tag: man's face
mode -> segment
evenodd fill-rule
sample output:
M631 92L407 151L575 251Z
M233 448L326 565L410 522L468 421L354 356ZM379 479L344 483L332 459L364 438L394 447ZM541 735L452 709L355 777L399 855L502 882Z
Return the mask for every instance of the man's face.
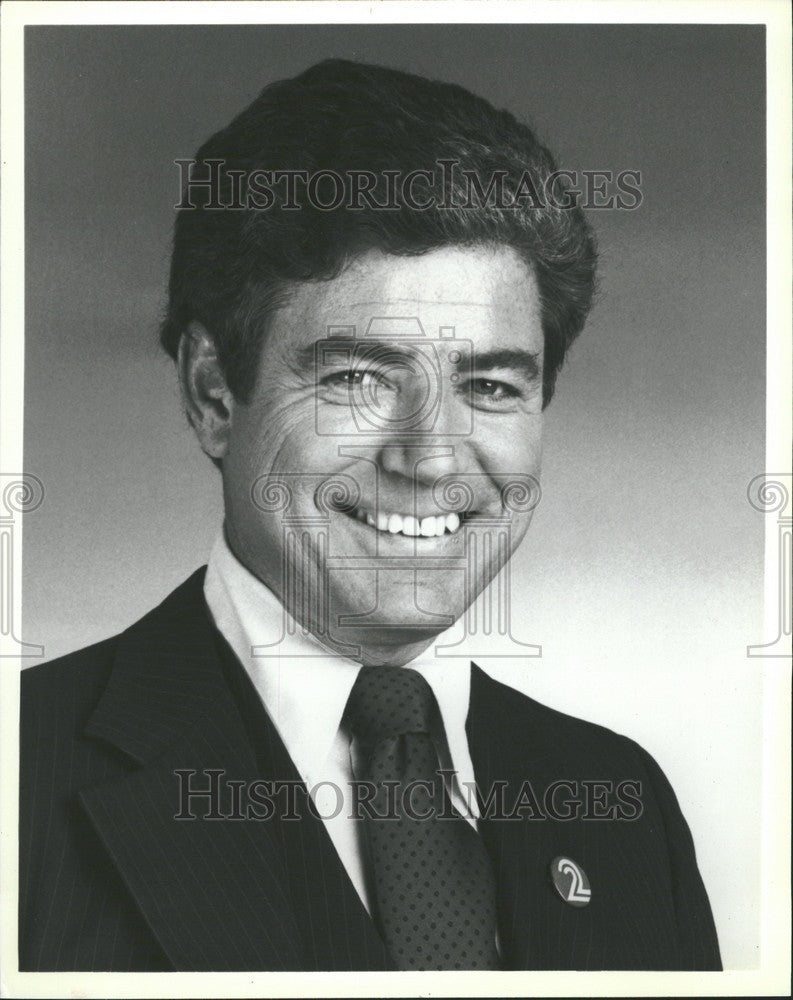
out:
M227 535L235 555L279 596L293 616L321 638L354 654L363 646L384 662L399 662L401 649L415 653L458 618L505 563L526 533L537 496L533 489L541 459L543 338L537 285L527 266L508 248L445 248L413 258L369 253L332 281L299 283L287 304L274 314L262 350L256 385L247 404L235 403L223 470Z

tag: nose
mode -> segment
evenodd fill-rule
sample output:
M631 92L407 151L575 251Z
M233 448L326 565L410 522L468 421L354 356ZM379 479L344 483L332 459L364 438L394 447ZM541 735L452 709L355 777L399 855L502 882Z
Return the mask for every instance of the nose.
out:
M467 470L470 465L470 416L465 405L446 384L440 386L434 406L415 427L407 431L403 413L419 413L420 403L411 391L401 394L397 405L400 418L397 432L381 435L378 463L384 472L406 478L429 487L440 478Z
M380 448L378 464L383 471L391 475L403 478L430 488L440 479L464 471L464 464L461 460L459 445L453 444L440 444L436 441L418 440L400 441L392 440L384 443Z

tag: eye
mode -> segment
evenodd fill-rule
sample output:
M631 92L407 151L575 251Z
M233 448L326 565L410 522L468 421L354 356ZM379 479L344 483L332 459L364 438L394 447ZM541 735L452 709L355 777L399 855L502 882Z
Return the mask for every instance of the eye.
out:
M477 378L472 380L471 385L472 391L475 396L479 398L494 402L504 401L521 397L521 392L514 386L504 382L497 380L485 378Z
M505 384L496 380L480 378L473 381L474 390L482 395L491 396L497 396L502 395L505 388Z
M320 384L335 389L350 391L354 388L367 384L376 377L374 372L361 369L349 369L328 374L320 380Z

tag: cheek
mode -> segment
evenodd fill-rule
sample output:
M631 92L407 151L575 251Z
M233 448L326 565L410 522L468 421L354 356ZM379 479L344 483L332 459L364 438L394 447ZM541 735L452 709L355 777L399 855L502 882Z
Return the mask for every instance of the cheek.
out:
M501 482L514 477L539 476L542 454L542 415L532 415L518 421L510 422L509 426L485 428L477 441L480 461L483 467Z
M329 447L330 439L325 439L318 433L313 406L305 403L277 408L263 408L255 412L248 413L235 425L232 436L232 445L240 464L244 464L249 476L282 472L291 474L318 471L334 451Z
M522 421L507 432L492 436L492 445L486 449L486 456L482 459L487 471L501 495L501 499L511 520L511 547L513 551L526 534L535 511L541 500L541 486L540 481L542 450L542 418L533 415L529 421Z
M235 422L232 443L224 470L227 493L227 509L247 530L268 538L280 538L284 526L290 518L315 515L323 485L330 478L344 489L356 486L349 476L339 476L339 470L350 461L338 455L337 438L318 435L313 406L297 403L276 408L246 409Z

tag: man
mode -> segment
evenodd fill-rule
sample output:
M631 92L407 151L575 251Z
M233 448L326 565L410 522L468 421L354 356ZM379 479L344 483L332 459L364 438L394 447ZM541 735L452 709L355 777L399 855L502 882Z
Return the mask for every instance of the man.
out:
M265 89L254 103L185 164L162 343L176 361L185 409L202 448L221 471L226 520L208 563L147 616L119 636L23 674L20 859L20 965L37 970L719 969L718 945L690 834L665 777L647 753L624 737L546 708L448 656L445 634L501 573L527 530L538 497L542 420L567 348L581 330L593 296L594 238L552 159L527 127L459 88L376 67L332 60Z

